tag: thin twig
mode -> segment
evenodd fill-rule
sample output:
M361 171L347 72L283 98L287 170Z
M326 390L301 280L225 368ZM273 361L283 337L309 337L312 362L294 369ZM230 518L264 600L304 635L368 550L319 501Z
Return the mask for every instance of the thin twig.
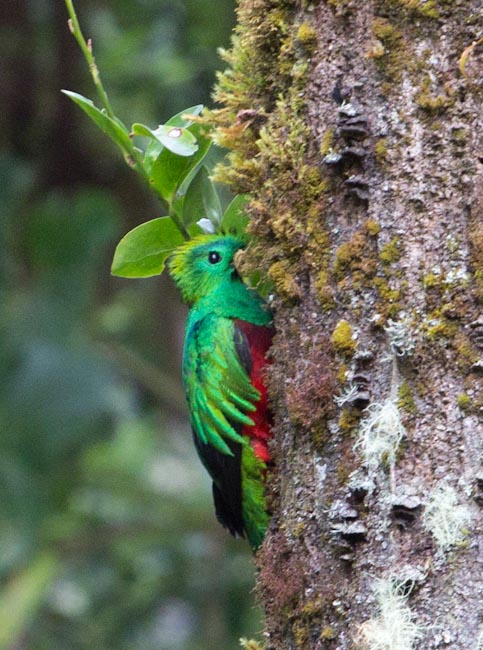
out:
M92 78L102 104L108 116L115 119L115 115L110 104L107 94L102 83L98 67L97 67L93 53L91 38L87 42L82 32L72 0L65 0L66 5L70 18L68 22L70 31L77 41L81 49L88 64Z

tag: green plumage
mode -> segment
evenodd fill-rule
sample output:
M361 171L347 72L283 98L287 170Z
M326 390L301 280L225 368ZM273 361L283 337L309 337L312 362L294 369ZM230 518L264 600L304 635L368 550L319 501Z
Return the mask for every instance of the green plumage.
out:
M234 534L246 534L252 546L257 549L262 540L268 521L265 505L263 478L265 464L255 454L246 432L254 426L253 416L260 398L260 391L252 384L244 352L250 353L245 339L238 329L237 320L263 327L270 325L271 315L261 297L242 282L233 264L235 253L243 246L243 242L232 236L204 235L185 243L174 253L170 263L170 272L181 291L184 300L191 306L186 326L183 362L183 382L189 409L196 448L202 461L212 477L215 505L218 518Z

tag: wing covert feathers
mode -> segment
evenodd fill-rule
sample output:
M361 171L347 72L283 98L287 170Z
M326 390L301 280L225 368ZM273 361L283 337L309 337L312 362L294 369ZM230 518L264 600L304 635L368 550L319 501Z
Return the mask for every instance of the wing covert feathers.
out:
M217 520L235 536L246 536L255 550L262 542L269 519L265 506L264 485L265 462L269 460L268 443L267 397L262 378L263 365L272 334L272 329L222 317L211 313L193 322L188 331L185 347L183 366L183 378L190 412L195 444L200 458L213 479L213 496Z
M237 425L253 426L254 422L249 414L256 410L254 403L260 399L260 392L252 386L250 378L241 362L234 344L234 324L233 320L210 314L195 323L190 332L185 348L183 370L185 389L190 409L192 424L195 433L203 443L212 445L220 452L229 455L234 455L226 441L230 440L245 445L247 440L237 431Z

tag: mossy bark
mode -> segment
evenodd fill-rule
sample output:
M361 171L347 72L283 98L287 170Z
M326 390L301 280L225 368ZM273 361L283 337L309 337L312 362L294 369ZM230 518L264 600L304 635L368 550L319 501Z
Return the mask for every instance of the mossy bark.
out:
M304 648L408 650L425 647L476 650L483 625L481 550L483 543L482 488L483 414L483 45L477 42L483 30L481 0L330 0L324 1L240 0L237 33L232 51L226 55L231 68L220 77L217 94L223 107L214 113L219 141L232 150L230 164L218 170L219 177L241 192L251 192L251 230L255 241L245 258L247 269L260 268L273 282L276 335L269 380L275 417L273 452L275 466L269 478L272 524L257 558L259 597L265 607L268 650ZM393 605L392 633L380 601L385 592Z

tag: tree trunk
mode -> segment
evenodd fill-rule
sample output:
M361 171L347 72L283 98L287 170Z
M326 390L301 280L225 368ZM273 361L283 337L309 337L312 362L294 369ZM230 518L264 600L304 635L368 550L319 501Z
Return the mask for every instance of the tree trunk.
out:
M268 480L273 521L257 560L259 596L265 607L268 650L307 648L390 650L430 648L483 649L482 503L483 401L483 142L483 57L481 0L329 0L323 1L239 0L237 36L227 58L231 68L220 77L216 96L223 107L215 113L219 141L231 149L230 163L217 173L238 191L251 193L251 230L256 242L245 256L246 270L262 269L273 282L276 335L269 378L275 418L273 449L274 468Z

